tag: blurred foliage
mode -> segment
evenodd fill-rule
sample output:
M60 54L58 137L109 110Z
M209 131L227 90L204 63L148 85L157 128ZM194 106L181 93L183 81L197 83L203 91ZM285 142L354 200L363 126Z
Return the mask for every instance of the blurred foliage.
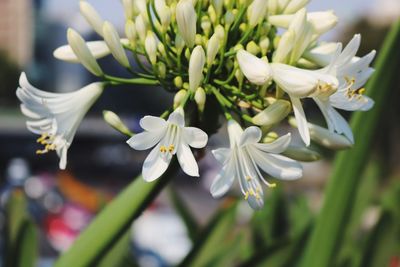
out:
M7 105L12 106L16 106L18 101L15 95L15 91L18 85L18 80L20 72L18 67L15 62L10 59L5 52L0 50L0 106L3 106Z

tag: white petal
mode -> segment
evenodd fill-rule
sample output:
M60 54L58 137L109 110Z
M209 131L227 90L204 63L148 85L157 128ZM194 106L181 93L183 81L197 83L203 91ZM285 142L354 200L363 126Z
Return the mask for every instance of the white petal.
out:
M361 40L361 36L360 34L356 34L352 39L346 46L343 50L340 56L336 62L337 67L338 66L342 66L350 62L356 54L359 48Z
M273 177L282 179L287 180L292 180L300 178L302 175L302 168L300 163L286 157L279 155L264 153L257 150L252 149L251 153L257 165L265 172Z
M159 117L151 116L145 116L139 122L141 127L146 131L152 132L164 130L167 126L167 124L165 120Z
M249 126L251 127L246 128L243 133L240 139L239 146L242 146L250 144L254 144L259 142L262 136L262 132L261 132L260 128L259 128L255 126Z
M260 59L248 52L244 50L237 51L237 59L241 70L248 80L253 83L257 85L264 85L270 80L271 76L271 69L268 63Z
M305 115L301 102L299 98L291 97L290 97L293 107L298 129L301 137L304 143L308 146L310 145L310 137L309 130L307 125L307 121Z
M54 57L60 60L66 61L72 63L80 63L80 61L75 54L70 46L71 45L65 45L56 49L53 53ZM104 41L91 41L86 43L90 51L96 59L98 59L106 56L110 54L110 50Z
M231 154L231 149L225 148L217 148L219 149L212 150L212 153L219 163L220 162L221 164L225 164L225 162L230 158Z
M192 152L188 146L182 143L181 143L177 151L177 157L180 165L183 171L187 174L191 176L195 176L198 177L199 175L199 171L197 163L194 157Z
M161 157L159 149L159 146L155 146L145 160L143 164L142 172L143 178L145 181L150 182L155 180L161 176L167 169L169 165L171 158L172 157Z
M235 178L233 161L228 163L228 164L224 166L214 180L210 188L210 192L214 198L218 198L224 195L230 188Z
M335 129L339 134L343 133L350 141L353 145L354 143L354 139L352 131L348 123L334 108L330 108L328 111L328 114L335 125Z
M206 133L200 129L195 127L184 127L183 130L183 137L185 142L190 146L196 148L202 148L206 146L208 139L208 137Z
M150 148L156 145L161 139L164 135L166 131L162 130L161 131L151 132L147 132L147 131L137 134L133 136L127 141L128 145L137 150L145 150Z
M307 59L323 67L328 65L333 60L335 53L338 49L339 46L341 52L341 43L325 43L317 46L313 48L306 52L303 56Z
M67 162L67 152L68 148L67 147L63 147L59 153L58 157L59 156L60 157L59 166L60 169L63 170L66 168Z
M260 143L254 144L254 146L255 148L260 150L261 151L269 153L273 153L277 154L281 153L285 151L289 145L291 140L291 134L289 133L281 137L270 143Z
M181 127L184 127L185 123L184 115L183 110L182 108L178 108L172 113L171 113L168 119L168 122L171 123L175 124Z

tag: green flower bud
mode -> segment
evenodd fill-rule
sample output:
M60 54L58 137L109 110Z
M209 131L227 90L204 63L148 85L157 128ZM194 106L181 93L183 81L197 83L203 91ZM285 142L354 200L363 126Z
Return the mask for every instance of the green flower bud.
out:
M157 59L157 41L155 36L153 32L149 31L148 32L145 41L145 50L149 58L151 64L153 65L156 63Z
M211 27L211 22L209 17L207 16L203 16L201 20L201 27L206 36L209 36L210 35Z
M204 110L204 109L206 101L206 94L203 88L202 87L198 87L195 93L194 99L198 106L198 108L201 114Z
M266 55L269 49L270 41L268 37L265 37L261 39L259 45L261 50L261 54L264 56Z
M194 92L199 86L203 77L203 70L205 62L205 54L203 48L200 46L196 46L193 50L191 56L190 55L189 68L189 86L191 91Z
M207 66L211 66L213 63L217 54L218 54L220 47L220 40L216 33L210 38L210 39L207 45Z
M127 20L125 26L125 32L126 36L128 39L131 45L134 47L136 46L136 42L137 34L135 25L133 21L131 20Z
M252 121L255 125L264 126L264 125L269 126L273 125L281 121L285 118L287 117L291 110L291 103L285 100L277 100L272 104L262 111L255 116L253 117Z
M176 76L174 79L174 84L176 88L182 88L183 84L183 81L181 76Z
M180 90L176 93L174 97L174 101L173 106L175 110L182 102L185 98L187 93L187 91L183 89Z
M218 18L215 10L213 6L211 4L208 9L208 15L213 25L216 25L218 21L217 22L217 18Z
M260 48L254 41L250 41L246 46L246 50L250 53L254 55L258 55L256 54L260 53L261 49Z
M122 2L124 9L125 16L126 20L130 20L133 19L134 15L134 1L132 0L122 0Z
M127 135L128 136L133 136L133 134L129 129L121 120L118 115L111 111L109 111L105 110L104 112L103 110L103 117L106 122L112 127L123 134Z
M162 79L165 79L166 75L166 65L162 62L158 62L156 66L157 66L157 71L159 75Z

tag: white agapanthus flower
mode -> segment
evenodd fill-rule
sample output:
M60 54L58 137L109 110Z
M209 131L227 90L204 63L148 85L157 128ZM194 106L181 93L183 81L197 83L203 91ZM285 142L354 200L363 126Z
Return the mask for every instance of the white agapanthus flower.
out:
M59 165L60 169L65 169L67 162L67 151L73 140L77 129L88 110L101 94L104 88L104 84L99 82L91 84L76 91L69 93L53 93L40 90L31 85L28 81L25 73L22 73L19 80L19 87L16 92L17 96L22 103L21 108L22 113L30 119L27 122L27 128L32 132L41 136L37 141L44 146L44 150L38 150L36 154L42 154L52 150L56 151L60 159Z
M140 120L140 124L144 131L131 137L127 142L131 147L137 150L145 150L154 147L143 163L142 174L145 181L153 181L161 176L167 169L171 161L172 157L176 154L179 163L183 171L190 176L199 176L198 166L190 147L197 148L203 148L207 144L208 138L207 134L199 128L193 127L185 127L184 110L179 106L169 117L167 121L161 118L152 116L146 116Z
M321 110L327 122L329 130L337 132L339 134L343 134L354 144L354 138L351 129L346 120L334 108L350 111L355 111L357 110L366 111L372 108L374 101L370 98L362 94L366 90L362 87L370 77L375 70L369 66L375 55L375 50L361 58L355 56L359 48L361 37L358 33L342 51L341 44L338 44L338 52L334 55L330 64L325 68L327 72L335 73L339 82L339 89L334 93L327 96L323 94L313 98Z
M260 171L260 169L269 175L279 179L288 180L299 179L302 175L302 167L298 162L278 154L285 151L289 144L291 139L290 134L285 135L270 143L266 144L260 142L262 135L260 128L253 126L247 128L243 131L240 125L234 120L228 120L228 131L230 142L230 148L222 148L212 151L216 158L223 166L220 172L212 184L210 191L214 198L220 197L226 193L232 185L235 179L238 179L241 190L249 204L254 209L260 209L263 205L263 191L260 182L261 179L269 188L275 185L268 182Z
M306 119L300 99L324 92L329 91L336 91L338 87L338 80L331 74L322 72L297 68L289 65L278 63L269 63L255 56L244 50L240 50L237 54L237 59L240 67L243 73L250 82L259 85L265 84L272 79L276 84L278 86L288 94L291 100L294 112L299 128L299 132L306 146L310 144L310 137Z

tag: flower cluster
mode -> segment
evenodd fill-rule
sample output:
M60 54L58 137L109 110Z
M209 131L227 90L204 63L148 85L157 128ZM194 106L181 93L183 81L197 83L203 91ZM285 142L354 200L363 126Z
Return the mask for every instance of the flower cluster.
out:
M28 129L42 136L37 141L45 146L39 153L55 150L60 157L60 168L65 168L67 151L84 115L105 87L121 84L136 84L159 85L164 89L175 94L171 108L159 117L146 116L139 121L144 132L131 136L127 143L135 150L145 150L153 147L143 165L143 176L146 181L153 181L164 173L175 154L183 171L190 176L199 176L198 165L190 147L200 149L207 145L208 133L196 127L198 121L208 122L212 113L205 111L216 107L208 103L217 103L218 111L226 118L231 148L221 148L213 151L215 158L223 165L211 188L211 193L215 198L224 195L236 179L244 196L252 208L257 209L263 207L263 192L261 182L270 187L275 185L265 179L265 174L278 179L290 180L302 177L302 166L296 161L310 161L318 159L319 155L308 148L311 140L332 149L350 148L354 142L352 132L347 122L337 110L355 111L360 110L365 111L373 107L373 100L364 95L364 85L374 71L369 66L375 55L375 50L361 58L356 56L362 38L358 34L343 48L341 43L322 43L318 38L337 24L337 18L332 11L306 12L307 0L121 0L125 14L125 31L123 39L113 25L103 19L89 3L82 0L80 4L80 12L98 35L100 40L87 42L73 28L67 31L68 44L55 50L54 55L57 59L80 64L102 81L87 86L75 92L66 94L49 93L33 88L22 73L17 94L22 103L21 110L25 115L34 120L27 123ZM97 60L111 54L118 63L126 69L131 78L116 77L104 72ZM327 129L307 122L303 103L312 99L317 105L326 121ZM291 134L279 137L273 130L285 120L298 129L304 146L291 146ZM132 134L113 113L105 119L123 133ZM198 111L185 118L185 110L195 107Z

